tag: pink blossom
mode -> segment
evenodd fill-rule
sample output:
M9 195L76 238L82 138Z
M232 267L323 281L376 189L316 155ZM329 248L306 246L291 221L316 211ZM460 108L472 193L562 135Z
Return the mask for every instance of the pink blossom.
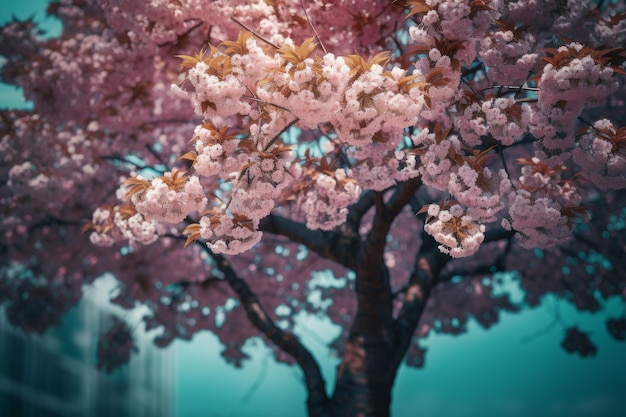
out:
M430 206L437 206L438 209L428 209L429 215L424 228L427 233L434 237L436 241L440 243L439 250L444 253L448 254L453 258L469 256L477 251L484 238L485 226L474 221L459 204L454 204L450 206L446 205L442 208L440 205L432 204Z

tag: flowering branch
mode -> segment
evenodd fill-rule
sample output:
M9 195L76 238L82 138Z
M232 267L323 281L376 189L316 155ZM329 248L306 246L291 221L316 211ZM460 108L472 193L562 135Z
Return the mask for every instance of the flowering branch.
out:
M250 28L242 22L233 16L231 16L231 20L232 20L247 31L251 33L257 38L262 41L271 46L278 51L279 47L273 43Z

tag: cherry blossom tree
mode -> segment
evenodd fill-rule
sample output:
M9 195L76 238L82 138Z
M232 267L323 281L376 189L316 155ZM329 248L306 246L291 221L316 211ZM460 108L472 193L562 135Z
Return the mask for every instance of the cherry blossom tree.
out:
M1 184L0 299L12 324L30 332L44 332L80 299L82 289L106 272L114 275L120 284L111 301L127 309L146 305L145 329L160 329L153 343L162 347L206 329L221 339L224 359L239 367L247 358L241 347L250 338L262 335L279 361L295 364L304 372L310 416L388 416L393 381L400 363L423 367L425 351L418 342L431 332L461 334L471 319L488 328L498 322L500 313L538 306L543 295L555 294L583 311L599 312L610 297L626 300L626 132L625 115L626 7L624 1L549 0L545 1L485 0L351 1L62 0L51 3L47 12L63 21L62 35L44 40L33 20L10 22L0 29L1 81L22 87L33 111L0 111ZM345 329L332 346L341 359L331 396L314 357L293 333L295 316L301 313L324 315ZM99 366L109 371L125 363L135 350L131 327L117 318L98 346ZM587 357L598 350L587 330L564 323L562 349ZM607 331L617 340L626 340L626 308L622 315L606 319ZM511 275L525 296L515 302L503 280Z

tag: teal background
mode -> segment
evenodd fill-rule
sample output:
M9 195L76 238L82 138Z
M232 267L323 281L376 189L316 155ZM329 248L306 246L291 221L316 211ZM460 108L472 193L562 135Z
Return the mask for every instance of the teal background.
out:
M458 336L439 335L427 338L422 344L428 349L425 369L401 367L393 391L392 417L524 417L528 416L611 417L626 417L626 344L614 341L605 331L603 320L622 312L623 305L616 298L607 303L606 312L596 316L578 313L568 304L559 301L561 315L568 325L577 324L581 329L591 330L593 339L599 346L597 357L585 359L565 353L559 346L565 332L559 325L552 326L554 298L548 297L539 309L518 314L504 314L500 323L490 330L485 330L472 321L467 334ZM179 386L177 407L180 417L225 416L251 417L256 416L297 417L306 415L302 404L306 399L300 373L294 368L274 363L267 348L250 346L248 351L253 358L241 371L233 370L218 357L219 347L212 335L200 334L190 343L177 343ZM316 339L330 340L337 332L330 325L309 320L306 324L307 331L297 331L324 366L323 370L327 381L333 381L335 366L338 362Z
M457 337L436 335L426 339L423 344L428 350L425 369L400 368L393 392L392 413L393 417L517 417L533 416L559 417L626 417L626 343L618 343L609 337L604 326L605 319L622 313L624 306L616 298L607 303L605 311L595 316L578 313L570 304L547 297L539 308L517 314L503 314L500 322L491 330L482 329L474 322L470 323L468 333ZM252 358L240 370L225 363L219 354L221 347L213 335L205 333L195 336L191 342L175 342L170 349L175 349L177 365L176 394L177 417L305 417L306 395L301 373L297 368L279 364L272 360L270 350L259 340L246 346L246 351ZM331 356L324 343L333 339L339 331L324 318L300 316L296 331L320 362L331 391L338 359ZM585 359L565 353L559 346L565 332L561 325L552 325L554 304L559 304L560 314L567 325L577 325L583 330L589 331L598 348L598 356ZM19 2L0 0L0 24L7 22L14 15L22 19L32 16L46 27L52 36L61 30L58 22L45 16L46 0L27 0ZM10 86L0 85L0 108L14 107L29 108L20 91Z

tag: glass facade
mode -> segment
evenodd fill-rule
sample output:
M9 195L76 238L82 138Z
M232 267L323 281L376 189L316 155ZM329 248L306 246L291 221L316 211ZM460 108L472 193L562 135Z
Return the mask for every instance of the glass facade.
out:
M109 374L97 371L95 354L98 336L110 323L110 314L116 310L103 297L87 293L79 305L70 311L59 326L48 330L43 336L27 334L10 326L4 315L4 311L0 311L0 416L7 417L172 417L175 412L175 373L172 353L155 347L149 338L134 331L135 342L140 351L132 356L129 364Z

